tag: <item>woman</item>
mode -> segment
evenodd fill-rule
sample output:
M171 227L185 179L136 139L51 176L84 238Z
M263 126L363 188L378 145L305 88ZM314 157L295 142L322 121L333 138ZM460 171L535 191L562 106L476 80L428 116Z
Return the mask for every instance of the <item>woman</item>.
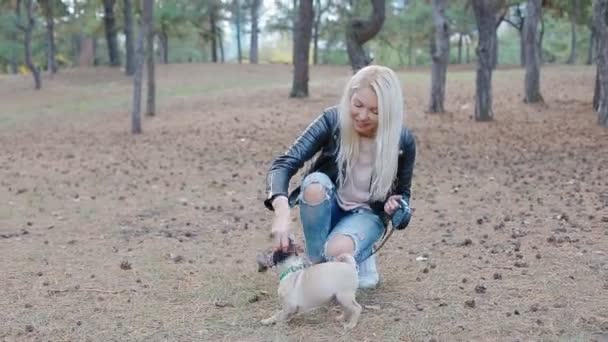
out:
M373 288L378 284L379 278L372 249L375 242L380 239L391 217L401 205L407 212L407 221L392 223L402 229L409 223L409 209L410 189L416 151L414 135L403 125L403 108L402 91L398 77L391 69L381 66L368 66L358 71L346 85L339 105L327 109L313 122L308 127L285 153L274 160L266 178L268 196L264 203L267 208L275 212L272 228L275 250L285 250L289 247L290 226L289 211L294 205L299 204L307 254L313 263L325 261L344 253L354 256L358 263L360 288ZM319 155L305 176L300 186L288 195L289 180L298 170L320 150Z

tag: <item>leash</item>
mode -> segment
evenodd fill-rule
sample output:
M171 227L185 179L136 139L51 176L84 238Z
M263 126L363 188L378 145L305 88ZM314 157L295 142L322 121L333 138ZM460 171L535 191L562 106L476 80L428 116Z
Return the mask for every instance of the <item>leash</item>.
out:
M410 211L408 203L401 199L401 205L393 215L390 221L390 225L386 228L381 239L380 243L374 249L370 255L361 261L362 262L366 260L378 252L383 247L394 232L397 229L404 229L403 224L404 216L409 215L410 215ZM409 221L409 216L407 216L407 220L406 225ZM395 222L398 226L399 227L395 227ZM401 228L399 226L403 226Z
M378 252L385 244L392 235L394 233L395 229L391 227L385 230L381 241L374 249L370 255L361 261L362 262L366 260Z

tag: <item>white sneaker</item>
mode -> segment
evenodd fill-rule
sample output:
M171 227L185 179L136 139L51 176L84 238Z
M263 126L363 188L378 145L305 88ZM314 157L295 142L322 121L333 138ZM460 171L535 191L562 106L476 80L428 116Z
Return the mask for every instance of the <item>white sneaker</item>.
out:
M375 288L378 284L379 280L379 276L376 265L376 255L374 254L359 264L358 265L358 277L359 283L358 287L361 289L370 289Z

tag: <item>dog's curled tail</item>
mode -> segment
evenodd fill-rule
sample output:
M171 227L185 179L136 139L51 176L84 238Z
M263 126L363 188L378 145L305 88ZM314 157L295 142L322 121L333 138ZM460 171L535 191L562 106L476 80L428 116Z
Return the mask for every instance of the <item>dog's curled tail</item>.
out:
M347 263L356 266L356 261L353 256L347 253L343 253L336 257L336 259L337 261Z

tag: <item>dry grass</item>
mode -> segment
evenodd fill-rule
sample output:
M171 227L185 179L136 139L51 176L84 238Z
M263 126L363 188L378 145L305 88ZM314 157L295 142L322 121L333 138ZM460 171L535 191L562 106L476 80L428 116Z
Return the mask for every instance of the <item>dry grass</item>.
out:
M336 102L349 69L328 67L312 68L312 97L305 100L287 99L291 70L288 66L175 65L158 67L159 116L144 120L144 136L128 135L130 83L116 71L105 69L65 71L46 83L41 93L30 91L30 79L0 79L0 133L0 261L0 340L159 341L427 341L433 337L440 341L586 341L608 337L608 184L606 178L608 131L598 127L590 105L594 74L590 67L548 67L543 70L543 92L547 105L526 106L522 101L523 73L519 70L499 70L495 75L495 123L476 123L470 120L473 108L473 72L458 69L448 75L448 115L425 115L429 76L424 69L402 73L408 110L407 122L418 138L418 155L413 190L414 221L405 232L396 233L380 254L381 288L359 294L360 303L381 309L365 309L357 329L346 334L334 320L331 307L297 318L287 327L262 327L258 322L276 309L276 279L272 275L255 273L255 253L269 245L268 234L271 214L262 207L264 174L271 158L282 151L321 109ZM488 288L484 294L474 291L479 284ZM426 262L415 261L417 255L429 255ZM132 266L129 270L119 267L124 260ZM472 245L460 246L465 239L472 239ZM463 303L474 298L474 309Z

